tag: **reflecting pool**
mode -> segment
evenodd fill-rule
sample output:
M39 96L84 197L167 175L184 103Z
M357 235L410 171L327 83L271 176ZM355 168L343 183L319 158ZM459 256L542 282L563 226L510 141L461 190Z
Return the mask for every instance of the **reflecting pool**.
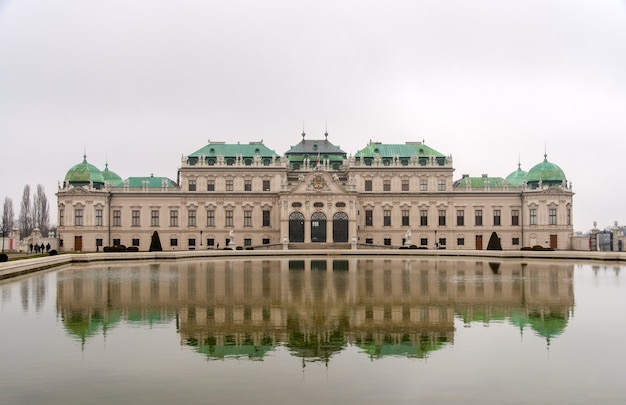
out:
M388 404L443 403L498 404L626 404L626 332L624 266L602 263L575 263L566 261L367 258L320 258L207 260L103 264L66 267L0 283L0 404L149 404L261 403Z

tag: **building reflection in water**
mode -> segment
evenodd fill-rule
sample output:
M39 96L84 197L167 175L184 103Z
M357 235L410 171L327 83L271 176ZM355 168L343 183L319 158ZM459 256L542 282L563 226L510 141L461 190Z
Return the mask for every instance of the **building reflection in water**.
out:
M301 259L206 261L163 263L133 266L85 267L59 272L57 290L57 310L68 332L82 342L123 322L147 324L176 322L182 343L212 359L231 357L260 359L278 346L284 346L294 355L309 361L326 361L349 345L356 346L373 358L391 355L424 358L430 353L454 342L455 318L463 321L467 327L475 322L508 322L522 329L529 327L548 342L563 332L573 311L573 265L538 262L501 261L369 259Z

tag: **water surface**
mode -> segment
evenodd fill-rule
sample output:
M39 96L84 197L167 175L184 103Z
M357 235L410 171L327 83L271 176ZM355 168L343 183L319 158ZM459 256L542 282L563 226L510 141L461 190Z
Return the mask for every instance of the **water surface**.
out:
M221 403L257 403L280 404L305 403L352 404L404 403L549 404L626 403L625 367L626 317L626 293L621 266L538 261L435 259L286 258L277 260L215 260L72 266L0 283L0 404Z

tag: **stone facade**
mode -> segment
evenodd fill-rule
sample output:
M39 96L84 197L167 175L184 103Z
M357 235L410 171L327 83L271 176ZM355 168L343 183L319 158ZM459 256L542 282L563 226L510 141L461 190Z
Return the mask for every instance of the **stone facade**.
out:
M260 142L245 144L229 144L212 142L198 151L182 158L177 180L153 177L121 179L106 168L103 182L100 177L85 182L86 165L93 173L93 166L84 161L70 170L58 191L58 230L62 251L97 251L112 245L136 246L141 250L148 250L152 234L157 230L164 250L214 249L227 247L281 248L285 242L290 248L320 246L348 247L352 242L361 247L373 246L460 249L486 249L492 232L496 233L504 250L513 250L536 245L562 250L571 249L573 192L567 181L552 181L512 184L502 177L463 177L455 182L453 175L452 157L443 155L420 142L392 145L373 142L351 157L327 140L305 140L304 133L302 141L281 157ZM75 181L73 175L81 172L81 178Z

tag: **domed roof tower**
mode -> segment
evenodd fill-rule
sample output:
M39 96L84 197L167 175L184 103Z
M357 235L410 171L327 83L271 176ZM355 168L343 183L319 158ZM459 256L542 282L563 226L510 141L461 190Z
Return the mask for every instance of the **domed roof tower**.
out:
M545 185L555 186L564 184L567 180L565 174L561 168L557 165L548 161L547 158L547 154L544 154L544 160L530 169L526 177L527 182L529 187L534 189L538 187L540 182Z
M520 186L524 184L525 181L526 183L527 177L527 172L521 169L521 163L518 162L518 169L515 171L509 174L505 179L510 186Z
M121 186L123 182L122 178L116 173L108 169L108 163L105 163L105 168L102 172L103 178L104 178L104 182L109 184L110 186L114 187Z
M83 162L80 163L71 168L67 173L64 180L64 185L83 186L92 184L95 189L101 189L104 185L104 178L102 173L98 168L93 165L88 163L86 159L86 155L83 155Z

